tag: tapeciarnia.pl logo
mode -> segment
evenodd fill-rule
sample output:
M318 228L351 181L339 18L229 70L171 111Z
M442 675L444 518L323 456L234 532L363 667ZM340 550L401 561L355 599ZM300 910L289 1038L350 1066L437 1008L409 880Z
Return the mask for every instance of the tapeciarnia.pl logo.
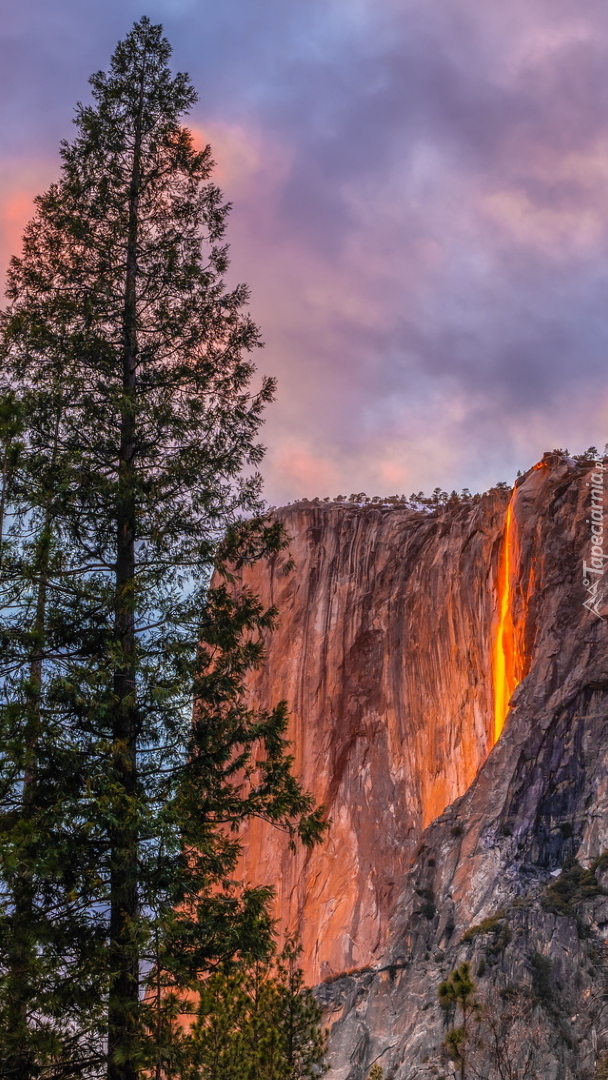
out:
M599 610L603 597L603 576L605 568L604 560L608 559L608 555L604 553L604 465L601 461L596 463L587 485L590 489L590 517L585 520L590 526L590 561L583 560L583 584L588 594L583 605L598 617L603 618Z

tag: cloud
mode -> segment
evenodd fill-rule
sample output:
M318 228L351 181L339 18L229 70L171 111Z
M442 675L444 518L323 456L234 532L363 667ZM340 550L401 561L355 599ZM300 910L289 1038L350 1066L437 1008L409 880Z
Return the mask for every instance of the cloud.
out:
M179 69L188 69L202 96L191 118L198 139L212 141L220 182L234 205L228 234L232 247L231 280L247 280L267 345L259 367L279 376L279 397L268 413L266 477L269 501L364 490L369 494L434 487L485 487L526 467L552 443L576 449L605 442L608 398L606 293L608 282L608 9L597 0L442 0L228 0L223 5L154 0L149 15L164 20ZM0 189L2 258L16 242L30 194L52 178L53 147L68 130L73 103L86 94L86 75L101 65L138 10L111 1L102 7L60 0L50 8L39 0L28 0L2 29L4 106L0 113L9 178Z
M19 254L21 249L21 239L24 227L34 213L34 198L38 193L46 188L56 174L57 168L56 163L52 159L36 158L14 158L4 157L0 174L0 274L3 281L10 256Z

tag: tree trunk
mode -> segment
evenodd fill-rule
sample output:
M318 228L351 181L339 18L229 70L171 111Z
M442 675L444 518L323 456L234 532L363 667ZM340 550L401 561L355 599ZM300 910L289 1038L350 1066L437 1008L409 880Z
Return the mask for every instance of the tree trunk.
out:
M123 318L123 366L119 471L116 521L117 529L117 551L115 577L115 629L120 658L114 677L115 707L113 726L113 774L119 791L115 825L111 840L110 873L110 928L109 959L110 981L108 1011L108 1080L136 1080L138 1072L136 1063L139 999L137 751L138 731L135 662L135 614L134 610L136 510L135 487L137 331L136 283L142 136L142 116L146 61L145 53L142 57L139 112L135 122L133 159L129 195L129 214Z
M463 1023L463 1037L460 1072L460 1080L465 1080L466 1053L467 1051L467 1011L466 1002L462 1001Z

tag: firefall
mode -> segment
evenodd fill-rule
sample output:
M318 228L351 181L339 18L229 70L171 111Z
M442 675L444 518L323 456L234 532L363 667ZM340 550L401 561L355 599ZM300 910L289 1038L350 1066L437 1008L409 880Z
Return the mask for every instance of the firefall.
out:
M512 616L513 598L513 564L516 551L516 523L513 511L513 496L507 508L506 521L499 559L497 582L498 623L493 652L494 724L494 743L498 740L502 732L508 711L510 699L519 680L517 671L515 630Z

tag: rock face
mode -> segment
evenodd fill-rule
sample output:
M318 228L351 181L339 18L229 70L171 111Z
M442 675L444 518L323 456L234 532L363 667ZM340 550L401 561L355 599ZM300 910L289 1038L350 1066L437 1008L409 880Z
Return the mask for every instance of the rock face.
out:
M582 1080L593 1076L598 1054L607 1049L606 968L608 857L608 624L583 606L582 564L590 549L589 482L592 470L573 467L568 461L549 462L545 468L531 472L515 493L513 504L519 534L517 566L513 569L515 622L529 650L529 671L515 692L505 730L467 792L435 820L424 833L394 909L387 949L373 969L325 983L319 992L334 1023L331 1046L331 1080L364 1080L372 1063L379 1062L387 1079L424 1080L453 1074L453 1065L439 1052L446 1028L437 1000L437 985L462 961L469 961L477 976L478 996L494 1002L494 1015L505 1014L508 987L522 987L532 1010L532 1021L514 1020L512 1067L516 1068L518 1048L529 1045L531 1021L538 1033L532 1064L523 1072L508 1075L546 1080ZM503 1074L490 1070L480 1074L493 1078ZM532 588L526 612L522 602Z
M511 1080L588 1080L600 1053L608 1047L607 979L608 899L608 670L608 623L584 606L583 559L589 560L591 533L590 489L604 483L603 473L560 457L548 457L521 480L514 493L496 491L475 504L424 515L409 511L299 505L280 512L293 538L296 573L285 577L279 564L249 572L247 582L281 611L281 629L269 642L269 661L250 688L260 702L286 697L292 709L297 771L333 819L328 843L308 857L290 857L281 838L258 825L245 835L244 877L278 883L277 910L284 926L300 930L309 980L321 981L317 991L331 1025L329 1080L365 1080L373 1063L380 1064L385 1080L430 1080L454 1075L455 1066L441 1049L448 1019L437 1003L437 986L461 961L471 961L480 999L489 1002L512 1041ZM495 690L503 676L509 691L518 682L504 729L495 746ZM486 1078L502 1076L483 1056L490 1042L475 1065ZM515 985L528 1012L509 1014ZM533 1059L524 1067L524 1050L534 1029Z
M509 492L497 492L478 503L436 515L395 508L365 508L300 504L278 512L290 536L296 572L285 576L283 559L245 572L243 582L280 611L280 627L268 639L268 661L250 682L253 698L264 705L286 698L291 711L297 775L327 810L331 825L327 842L312 853L292 856L282 835L258 822L244 833L244 877L277 884L277 913L283 927L299 932L308 982L373 963L385 948L387 928L404 875L424 827L469 787L492 744L494 723L490 669L496 609L493 589Z

